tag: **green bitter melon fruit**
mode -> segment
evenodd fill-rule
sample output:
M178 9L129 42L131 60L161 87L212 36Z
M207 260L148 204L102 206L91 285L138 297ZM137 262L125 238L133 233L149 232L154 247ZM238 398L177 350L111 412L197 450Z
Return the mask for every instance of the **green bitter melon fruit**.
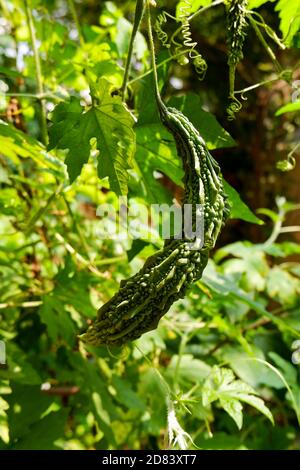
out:
M119 291L106 303L98 310L98 317L81 337L84 342L94 345L114 345L118 346L138 338L144 333L157 327L159 321L177 299L184 297L189 287L196 281L200 279L208 260L209 250L214 247L216 240L223 225L229 214L229 208L226 195L223 188L222 177L219 166L209 152L205 143L199 133L183 113L173 108L166 107L159 96L157 96L158 106L162 123L175 138L178 155L182 158L185 173L184 180L185 194L183 204L191 204L194 209L198 203L203 206L204 220L204 240L191 239L183 232L182 239L165 240L164 248L148 258L140 271L129 279L121 281ZM194 228L196 212L193 208L192 214ZM199 249L194 248L198 243Z

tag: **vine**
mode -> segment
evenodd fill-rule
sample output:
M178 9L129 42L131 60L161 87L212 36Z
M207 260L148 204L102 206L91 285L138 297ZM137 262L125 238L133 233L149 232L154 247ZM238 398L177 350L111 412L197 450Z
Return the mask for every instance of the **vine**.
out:
M178 63L183 66L187 64L191 61L201 81L205 76L207 68L207 64L203 57L197 50L197 41L193 41L190 23L192 4L192 0L182 0L178 10L179 10L178 17L176 18L164 11L159 14L155 22L154 29L156 31L158 38L163 46L169 49L173 49L174 53L173 57L177 58ZM162 25L167 22L167 16L180 23L180 27L174 32L170 39L167 33L163 30Z
M80 337L82 341L95 345L105 344L118 346L138 338L144 333L156 328L161 317L165 315L176 300L183 298L193 283L201 278L207 264L210 250L214 247L219 234L229 215L229 205L225 192L220 168L209 152L205 142L193 125L184 114L174 108L167 107L161 99L158 83L149 1L147 5L148 31L154 78L156 100L161 122L172 135L176 143L178 155L182 160L184 171L184 203L193 209L190 214L191 227L187 228L183 222L179 235L165 241L163 249L148 258L138 273L128 279L121 281L118 292L99 309L97 318L84 334ZM196 224L201 216L203 224L203 235L196 230Z

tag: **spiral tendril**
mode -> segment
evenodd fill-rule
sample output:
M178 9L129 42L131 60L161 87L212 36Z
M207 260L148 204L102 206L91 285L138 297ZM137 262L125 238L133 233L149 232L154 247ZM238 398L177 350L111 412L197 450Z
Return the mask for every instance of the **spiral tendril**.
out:
M228 120L230 121L235 119L235 114L239 112L242 108L242 103L234 96L230 96L230 99L231 101L228 106L226 112L227 110Z
M159 40L164 47L169 48L170 48L169 38L167 33L163 30L162 25L166 23L167 21L167 13L163 10L158 16L156 20L154 25L154 29L157 34Z
M207 69L207 65L201 54L196 50L197 42L192 40L192 34L189 21L189 17L192 7L192 0L182 0L179 9L178 18L175 20L182 24L178 28L170 39L167 33L164 31L163 26L168 20L168 16L174 19L174 18L163 10L158 16L155 23L154 28L157 34L159 40L163 46L170 49L174 45L174 55L177 56L177 62L183 66L187 64L191 61L192 62L196 72L201 80L204 78ZM182 41L177 40L176 38L181 35L182 37Z
M192 0L182 0L182 3L179 7L179 13L178 18L181 23L181 27L180 31L182 35L183 39L182 45L174 41L177 46L176 49L176 53L179 53L182 49L186 48L187 56L186 56L187 61L191 60L195 68L196 72L201 80L204 78L207 69L207 65L204 59L200 53L196 50L197 42L192 40L192 34L189 21L189 16L191 11L192 5Z

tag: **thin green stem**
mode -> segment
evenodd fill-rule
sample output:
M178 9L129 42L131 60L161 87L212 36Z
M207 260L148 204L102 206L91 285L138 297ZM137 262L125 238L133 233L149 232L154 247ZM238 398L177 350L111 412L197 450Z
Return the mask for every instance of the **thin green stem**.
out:
M185 348L189 340L189 335L188 333L182 336L179 348L178 355L176 363L174 372L174 376L173 381L175 394L176 393L178 392L178 379L180 367L180 365Z
M278 80L280 79L280 77L276 77L276 78L265 80L261 82L260 82L248 87L241 90L234 91L234 94L243 94L249 91L251 91L261 86L263 86Z
M290 226L286 227L282 227L280 231L280 233L286 233L299 232L300 230L300 226Z
M266 24L263 18L258 12L250 10L246 10L248 15L256 16L261 21L256 20L256 24L264 29L266 33L282 50L286 49L286 47L283 43L282 41L276 34L270 26Z
M234 92L235 84L235 66L231 65L229 67L229 97L234 98L235 90Z
M0 96L5 96L22 97L40 100L42 100L46 99L46 98L55 100L64 101L65 98L57 96L57 95L50 93L37 94L29 93L16 93L0 92Z
M273 51L268 44L265 39L258 26L257 27L257 22L253 19L251 15L248 16L249 21L255 32L259 40L266 50L266 51L274 64L278 72L282 72L282 70L281 66L277 60L275 55Z
M133 52L133 48L136 35L137 34L144 10L144 0L137 0L136 5L135 11L134 22L132 31L126 60L125 69L121 91L122 100L125 101L126 92L128 83L128 80L131 62Z
M18 307L27 308L31 308L36 307L42 305L43 302L41 301L26 301L28 302L16 303L9 303L11 302L0 303L0 309L14 308Z
M94 261L94 265L97 266L102 266L114 264L119 264L117 263L123 262L127 260L127 256L117 256L119 257L114 257L101 259L97 261Z
M27 235L31 233L35 228L37 221L41 219L47 211L51 204L54 200L61 192L63 188L63 183L61 183L57 188L50 196L47 200L45 205L42 207L40 207L30 220L27 227L25 229L25 234Z
M147 0L147 17L148 31L150 46L151 59L153 71L154 80L155 86L156 98L160 105L164 106L162 101L161 99L158 82L158 78L156 66L156 62L154 44L153 36L152 32L151 17L150 4L149 0Z
M38 93L41 97L44 93L42 74L41 65L38 48L34 24L32 13L28 0L24 0L26 18L33 50L34 56L36 75ZM44 99L40 99L41 123L41 130L42 140L45 145L47 145L48 141L47 125L46 114L45 103Z
M285 213L285 211L281 208L280 207L277 215L279 216L274 224L273 229L270 236L269 237L263 244L264 247L272 245L277 239L280 234L282 229L282 225L284 221Z
M68 211L68 212L73 223L74 230L75 230L80 240L86 256L91 262L90 258L89 249L89 248L81 229L72 210L71 206L64 193L62 192L61 194Z
M201 8L190 16L188 19L190 21L191 21L197 17L199 15L205 11L211 8L224 3L224 0L218 0L208 5Z
M166 59L162 61L156 65L156 69L158 69L163 66L167 63L181 56L186 54L186 51L180 51L182 52L172 55ZM135 82L140 80L151 74L153 71L153 67L152 67L149 69L144 73L135 78L130 80L128 83L128 85L130 85Z
M79 42L82 48L84 46L85 42L84 38L82 34L81 27L78 16L76 10L73 0L68 0L68 4L70 12L77 29Z
M209 5L203 7L198 10L187 18L187 19L189 22L196 18L198 16L203 13L209 9L213 7L221 4L224 3L224 0L219 0L215 2L214 2ZM177 34L181 31L182 27L181 25L172 35L171 40L175 38Z
M300 410L298 406L297 401L293 392L287 381L281 372L275 367L271 364L265 360L255 357L251 358L243 359L240 360L249 361L255 361L260 363L266 366L274 372L281 380L285 386L289 393L292 405L296 415L299 426L300 426Z

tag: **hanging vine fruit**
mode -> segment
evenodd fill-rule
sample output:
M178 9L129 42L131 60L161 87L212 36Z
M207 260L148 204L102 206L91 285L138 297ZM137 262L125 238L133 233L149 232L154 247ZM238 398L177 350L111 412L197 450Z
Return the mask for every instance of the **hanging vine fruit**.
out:
M204 235L203 239L196 233L193 238L185 232L185 227L182 227L182 238L165 241L164 248L148 258L140 271L130 278L121 282L119 291L105 304L98 310L98 318L81 337L84 342L96 345L120 345L138 338L144 333L157 327L158 322L176 300L185 296L188 289L193 283L201 278L203 271L207 264L209 252L214 246L221 229L229 214L229 208L223 186L222 177L219 166L209 152L203 139L193 125L184 114L174 108L166 107L161 98L158 87L150 16L150 12L148 7L148 26L156 88L156 98L161 121L174 138L178 154L182 160L185 173L184 178L184 185L185 191L184 204L191 204L192 210L192 226L195 230L197 205L203 206L204 226Z

